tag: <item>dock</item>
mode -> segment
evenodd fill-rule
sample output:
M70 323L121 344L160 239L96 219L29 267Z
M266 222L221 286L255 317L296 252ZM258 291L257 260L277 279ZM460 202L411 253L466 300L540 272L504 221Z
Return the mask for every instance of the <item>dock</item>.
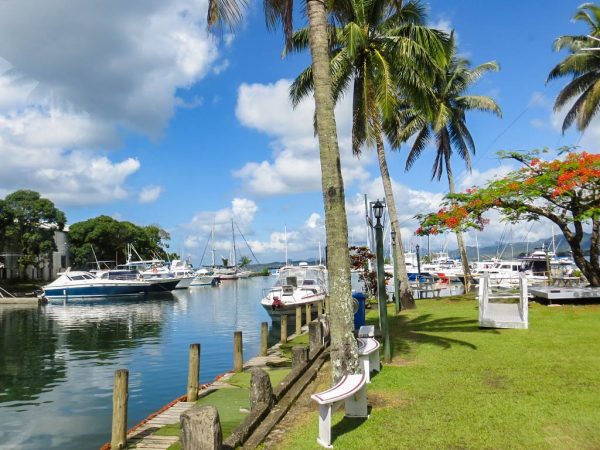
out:
M529 292L535 297L545 299L550 303L554 302L565 301L573 302L582 301L586 302L592 300L600 300L600 287L561 287L550 286L546 287L529 288Z
M33 306L41 304L41 299L34 297L0 297L0 305L22 305Z

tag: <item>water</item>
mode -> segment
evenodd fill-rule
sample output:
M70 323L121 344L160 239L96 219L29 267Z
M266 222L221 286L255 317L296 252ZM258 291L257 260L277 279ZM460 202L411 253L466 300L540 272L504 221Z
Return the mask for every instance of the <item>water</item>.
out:
M185 393L187 378L188 348L190 343L201 343L201 383L211 381L219 374L231 369L233 362L233 332L240 329L243 333L244 360L258 354L260 346L260 322L271 320L259 303L264 289L270 287L274 280L272 276L225 282L219 287L202 286L176 292L166 298L147 300L117 300L48 305L43 307L0 307L0 449L96 449L110 439L113 377L115 368L129 369L129 427L134 425L173 399Z

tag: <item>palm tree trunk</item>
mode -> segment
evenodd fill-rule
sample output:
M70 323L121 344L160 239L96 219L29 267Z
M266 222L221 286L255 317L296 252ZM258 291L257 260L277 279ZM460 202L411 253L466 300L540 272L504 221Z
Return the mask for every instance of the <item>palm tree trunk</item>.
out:
M472 276L470 271L468 259L466 249L464 242L463 236L461 231L457 231L456 234L457 238L457 242L462 264L464 279L465 288L465 292L469 292L472 282ZM450 159L448 152L445 152L445 159L447 178L448 176L449 190L450 194L455 194L455 188L453 176Z
M357 344L353 334L353 306L351 294L350 265L347 222L344 191L334 112L334 103L331 89L330 62L325 3L321 0L307 0L310 45L314 86L315 106L317 121L317 132L319 140L327 246L327 264L329 276L331 347L332 375L335 383L344 375L359 372L358 362Z
M396 241L393 249L398 266L397 270L400 283L399 292L402 309L415 309L416 305L410 287L406 267L401 234L393 191L392 185L386 160L383 139L380 131L376 137L377 152L387 206L389 210L391 226L392 230L396 232Z

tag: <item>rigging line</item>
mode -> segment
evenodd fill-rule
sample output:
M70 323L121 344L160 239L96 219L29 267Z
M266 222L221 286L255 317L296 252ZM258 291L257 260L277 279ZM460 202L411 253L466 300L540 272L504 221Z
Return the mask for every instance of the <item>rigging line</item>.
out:
M476 158L473 163L481 161L484 155L488 153L494 143L514 126L532 107L528 105L513 121L492 140L488 145L486 149L483 153L478 154ZM457 185L467 177L467 171L463 171L456 177L455 182ZM399 221L400 224L404 224L409 222L413 218L402 221ZM416 214L420 214L424 212L425 208L421 208ZM448 194L450 190L446 190L442 191L444 196Z
M207 238L206 242L202 255L200 263L201 268L202 266L203 261L208 245L210 240L208 239Z
M254 258L258 264L261 264L255 255L248 243L240 229L238 224L236 222L235 225L237 227L238 231L242 237L247 246L251 253Z

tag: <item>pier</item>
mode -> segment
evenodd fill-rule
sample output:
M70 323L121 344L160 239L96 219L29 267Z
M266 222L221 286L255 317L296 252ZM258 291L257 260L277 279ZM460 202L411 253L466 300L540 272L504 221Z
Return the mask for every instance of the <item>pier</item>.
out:
M152 450L166 450L180 439L180 418L196 404L211 405L211 396L217 404L248 381L248 372L254 373L254 369L260 369L268 373L273 390L274 406L257 412L254 408L239 408L242 415L233 430L229 419L225 418L224 427L225 444L233 448L249 443L253 446L259 445L283 417L308 384L315 378L319 369L328 357L323 345L324 337L321 321L323 302L316 302L313 306L303 310L298 306L297 316L301 321L296 327L295 334L287 335L287 319L273 324L280 329L280 342L267 349L266 345L268 329L266 321L261 324L261 350L258 355L244 362L242 354L242 332L234 332L233 370L217 376L211 383L198 386L200 363L200 344L190 344L187 394L174 400L136 425L124 434L127 407L122 405L122 399L127 399L127 386L121 382L123 370L116 370L113 398L113 435L110 444L105 444L101 450L116 448L140 448ZM313 321L309 314L313 310L319 318ZM199 401L187 401L195 396ZM307 345L291 348L298 343ZM301 323L304 318L309 322ZM219 390L223 393L215 395Z

